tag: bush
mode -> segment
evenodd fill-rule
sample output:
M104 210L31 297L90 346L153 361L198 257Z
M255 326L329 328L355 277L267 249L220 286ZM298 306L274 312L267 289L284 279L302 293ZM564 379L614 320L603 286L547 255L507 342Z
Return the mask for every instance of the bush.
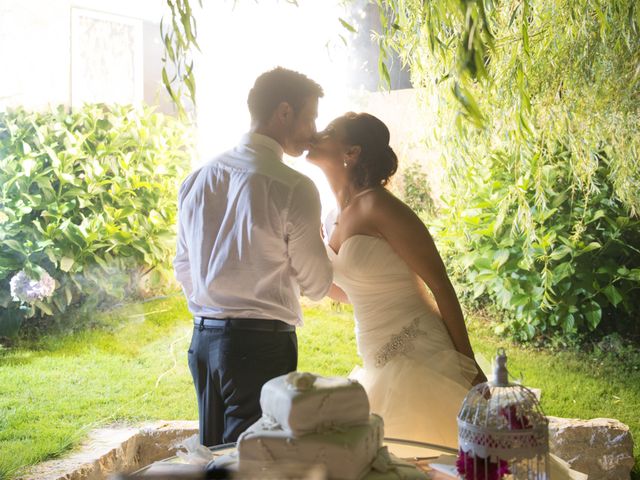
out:
M500 310L503 320L497 331L507 331L520 340L532 340L535 336L575 338L578 333L592 332L599 327L602 332L614 330L630 332L636 329L635 319L640 310L640 299L634 291L640 286L640 220L631 216L629 208L613 196L608 160L602 151L598 158L599 166L593 177L592 193L585 196L571 190L572 173L567 152L559 146L554 155L556 162L544 164L540 173L531 162L518 173L513 171L507 152L496 152L475 169L468 170L463 184L470 190L464 202L453 200L445 207L438 235L440 242L469 300L477 304L489 301ZM545 177L545 204L541 205L535 177L539 173ZM518 208L518 203L534 206L531 210Z
M0 240L3 245L0 255L0 330L16 330L23 318L56 316L74 305L84 304L94 308L103 302L122 298L134 292L141 274L152 272L152 283L158 285L169 265L174 249L177 184L189 166L189 140L185 128L174 119L154 112L151 108L138 109L122 106L89 105L70 113L61 107L45 114L16 109L0 114ZM21 270L36 281L45 271L55 279L56 287L52 296L21 305L11 298L9 282Z
M401 170L402 188L399 195L410 208L420 216L431 217L436 213L436 208L428 178L421 164L417 162L412 162Z
M412 80L429 102L425 117L437 125L424 131L426 146L441 151L446 171L442 199L447 203L440 221L440 246L472 306L493 307L500 331L508 331L520 340L542 339L562 343L584 335L602 335L612 331L639 334L640 243L638 237L640 202L640 165L639 106L640 11L637 0L580 0L569 2L534 0L495 2L479 0L454 4L448 0L430 2L383 0L381 47L395 49L411 68Z

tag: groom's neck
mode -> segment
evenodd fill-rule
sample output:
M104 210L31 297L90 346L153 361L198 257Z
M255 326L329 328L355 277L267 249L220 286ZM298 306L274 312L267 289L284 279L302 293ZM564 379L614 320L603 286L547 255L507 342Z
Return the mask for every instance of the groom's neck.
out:
M251 130L250 128L250 133L254 133L266 136L274 140L279 143L281 147L284 147L285 136L283 132L280 132L273 128L268 125L252 125Z

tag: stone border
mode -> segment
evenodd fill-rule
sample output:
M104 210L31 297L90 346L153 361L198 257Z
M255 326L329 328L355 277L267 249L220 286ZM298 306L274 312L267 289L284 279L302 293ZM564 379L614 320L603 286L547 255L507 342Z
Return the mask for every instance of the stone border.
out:
M198 433L198 421L160 421L147 424L139 428L129 426L97 429L91 432L88 439L74 452L64 458L45 462L36 466L19 480L93 480L104 479L116 472L131 472L176 453L176 445ZM549 417L550 451L565 461L575 470L589 475L589 480L628 480L635 461L633 455L633 441L628 426L616 420L603 418L588 420Z
M571 468L578 471L589 475L589 480L629 480L631 471L636 463L633 454L633 439L628 426L617 420L606 418L599 418L588 420L555 417L549 416L549 435L550 451L568 463Z
M131 472L174 454L176 450L175 445L189 437L198 433L198 421L161 421L146 424L140 428L130 427L100 428L91 432L88 439L84 441L76 451L63 458L44 462L36 466L18 480L93 480L104 479L116 472Z

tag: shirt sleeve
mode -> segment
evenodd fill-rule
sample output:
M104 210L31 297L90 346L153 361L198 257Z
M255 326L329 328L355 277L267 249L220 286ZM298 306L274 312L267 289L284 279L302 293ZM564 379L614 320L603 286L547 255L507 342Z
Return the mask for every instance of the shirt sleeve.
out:
M182 219L184 213L182 205L186 188L186 182L181 187L179 192L178 199L177 244L176 255L173 261L174 274L176 279L182 286L185 295L188 299L191 295L193 291L193 284L191 275L190 262L188 248L188 243Z
M321 206L318 192L312 181L305 177L296 184L292 193L287 217L288 253L291 267L303 295L313 300L318 300L324 297L333 282L333 273L331 264L321 237Z

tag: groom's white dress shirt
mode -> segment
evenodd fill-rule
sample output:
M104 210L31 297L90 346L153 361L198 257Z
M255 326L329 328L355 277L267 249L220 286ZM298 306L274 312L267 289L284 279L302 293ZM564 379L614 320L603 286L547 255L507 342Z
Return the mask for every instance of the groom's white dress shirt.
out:
M318 192L312 180L282 163L283 149L274 139L258 134L246 134L237 147L219 156L188 176L180 188L178 200L178 233L177 254L173 264L176 277L183 287L190 310L195 316L214 318L257 318L281 320L295 326L303 323L299 299L300 293L314 300L322 298L328 291L333 278L331 265L320 235L320 202Z

